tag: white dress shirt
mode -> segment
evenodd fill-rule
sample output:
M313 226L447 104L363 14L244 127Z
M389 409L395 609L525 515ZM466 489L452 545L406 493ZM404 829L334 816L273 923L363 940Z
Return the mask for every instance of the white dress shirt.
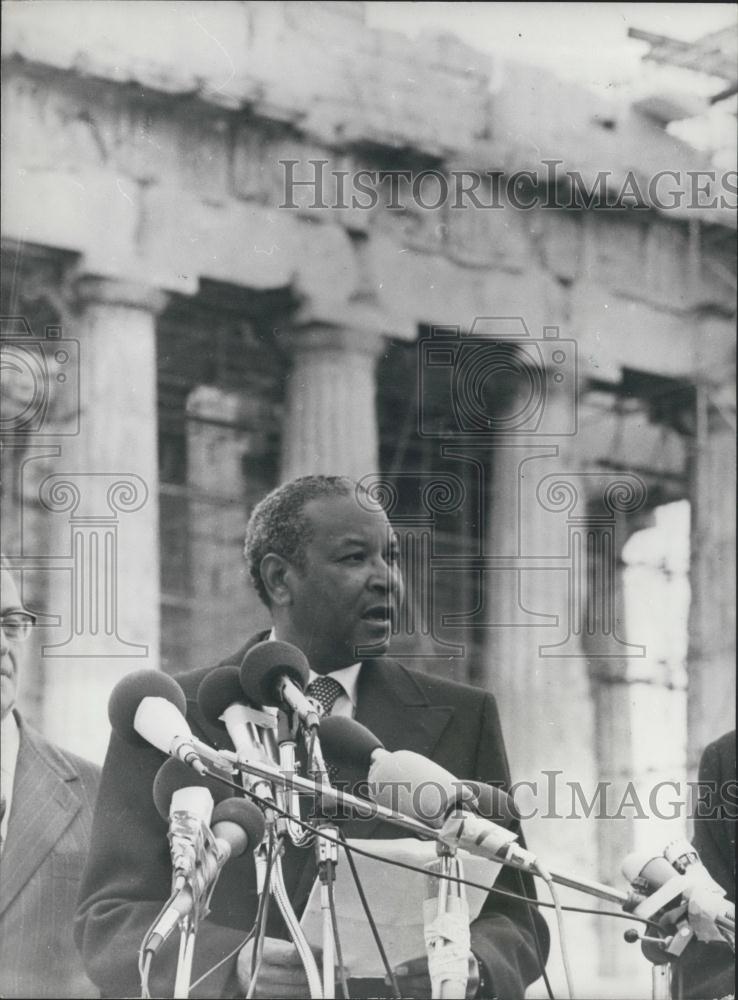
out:
M355 717L357 701L357 688L359 675L362 664L358 662L347 667L332 671L326 675L335 679L342 687L345 693L340 695L335 702L331 714L343 716L351 718ZM319 675L310 669L309 683L313 682ZM273 627L268 637L269 641L277 639Z
M20 733L14 713L11 709L0 723L0 788L5 804L5 809L0 829L0 844L4 845L7 838L8 824L12 801L13 790L20 739Z

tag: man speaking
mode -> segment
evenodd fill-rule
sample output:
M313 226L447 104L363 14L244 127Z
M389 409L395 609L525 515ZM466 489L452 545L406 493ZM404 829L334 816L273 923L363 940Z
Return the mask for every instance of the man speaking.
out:
M320 700L326 713L349 715L373 731L388 750L409 749L425 756L460 777L509 786L510 778L494 697L477 689L413 672L386 656L393 624L403 600L403 582L397 556L397 543L384 512L372 505L354 482L340 477L309 476L274 489L254 510L248 525L245 550L254 585L272 615L273 631L252 636L226 663L240 664L249 648L270 637L299 647L312 668L308 693ZM93 830L93 841L74 932L92 978L108 996L129 996L139 993L137 954L143 936L169 894L171 869L165 830L152 800L151 785L163 758L155 749L128 745L114 731L108 749ZM531 905L491 892L478 918L472 923L470 964L478 996L517 1000L540 974L549 943L545 924ZM251 946L242 942L255 921L258 901L251 853L230 863L216 887L209 916L197 934L192 996L242 997L250 987ZM305 997L309 994L302 967L278 914L271 909L255 996ZM288 891L298 914L305 903L314 875L313 852L288 845L283 862ZM197 709L196 692L208 668L177 677L188 698L188 719L194 732L211 743L224 740ZM171 938L156 956L150 980L152 996L171 995L177 947ZM430 982L423 956L407 955L399 982L403 996L430 997ZM496 888L534 896L531 880L506 867L497 879ZM369 996L382 995L380 981L371 983ZM355 820L350 835L361 836L363 823Z

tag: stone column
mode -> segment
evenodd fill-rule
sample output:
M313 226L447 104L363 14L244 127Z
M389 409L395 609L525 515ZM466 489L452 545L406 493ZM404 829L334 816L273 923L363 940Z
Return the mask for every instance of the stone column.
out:
M85 277L77 282L78 326L70 334L78 343L79 431L64 447L55 473L40 485L40 497L52 521L53 550L69 560L69 571L50 574L49 611L57 617L59 626L50 630L42 648L45 676L43 727L47 736L92 759L101 759L108 739L107 700L117 680L132 670L159 667L160 592L158 508L156 353L155 323L166 297L153 289L111 280Z
M551 646L566 641L569 630L573 580L566 515L553 511L539 495L539 484L557 472L562 480L572 471L564 437L507 437L493 442L492 492L489 507L489 554L498 568L489 573L486 583L487 628L485 662L489 665L487 686L497 697L514 782L531 781L537 792L523 799L527 844L554 864L592 878L598 878L596 821L583 817L568 783L576 783L590 800L597 784L594 756L594 713L587 662L578 636L572 636L564 657L551 656ZM598 943L596 919L579 916L576 931L580 983L586 979L588 987L596 980ZM563 988L563 973L558 956L554 923L550 923L553 939L549 969L555 993ZM582 906L580 894L562 891L562 900ZM563 406L565 402L549 395L545 406ZM549 413L550 426L557 427L556 419Z
M735 401L719 386L702 378L697 385L696 406L696 430L691 461L691 509L692 517L690 571L691 597L689 629L687 723L687 766L689 779L695 777L701 754L707 744L735 726L735 550L736 546Z
M268 615L249 581L248 569L243 556L243 543L248 514L245 496L244 458L262 455L266 448L266 434L251 429L263 424L264 417L259 411L259 403L239 392L202 385L191 391L187 401L187 443L189 552L192 607L189 617L187 643L190 667L202 666L216 662L235 649L245 636L269 624Z
M288 333L284 338L292 353L293 365L288 381L282 452L282 482L306 474L344 474L357 480L378 469L378 435L375 398L376 392L375 364L383 345L379 329L366 326L340 326L318 321L312 321Z

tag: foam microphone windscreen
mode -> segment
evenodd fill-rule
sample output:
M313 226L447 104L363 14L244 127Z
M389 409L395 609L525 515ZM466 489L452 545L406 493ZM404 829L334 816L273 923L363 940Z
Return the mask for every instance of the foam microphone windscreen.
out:
M342 766L352 766L364 773L368 772L372 762L371 755L375 750L384 748L380 740L367 728L353 719L343 716L326 716L321 720L320 735L321 748L326 759L332 763Z
M212 670L205 676L199 686L197 694L198 707L209 723L216 726L225 727L220 717L231 704L245 701L245 696L241 685L239 668L234 665L227 665Z
M233 795L233 789L226 785L212 778L199 775L183 762L174 758L169 758L159 769L154 779L153 786L153 796L156 807L163 819L168 820L172 795L181 788L192 787L202 787L210 791L213 801L217 804Z
M157 670L139 670L126 675L114 688L108 701L108 717L114 731L125 741L134 745L144 746L149 744L133 729L136 713L143 699L147 697L157 697L165 699L174 705L184 717L186 710L186 698L179 684L171 677Z
M255 645L245 654L240 669L240 678L242 689L249 701L257 705L266 705L279 707L281 703L276 687L277 680L282 676L288 676L301 690L307 686L309 679L309 664L304 654L296 647L288 643L268 640Z
M464 803L473 809L477 798L467 784L427 758L411 751L399 750L379 756L372 765L368 774L369 794L374 802L435 828L441 827L448 812L456 805Z
M502 789L482 782L472 781L463 782L477 798L477 803L473 810L477 815L509 830L515 828L521 819L512 797Z
M216 836L226 838L231 845L232 857L236 857L245 852L249 847L253 850L262 842L265 830L265 821L263 813L255 803L241 798L229 797L216 804L212 818L212 828ZM224 824L231 824L240 829L237 831L231 829L230 834Z

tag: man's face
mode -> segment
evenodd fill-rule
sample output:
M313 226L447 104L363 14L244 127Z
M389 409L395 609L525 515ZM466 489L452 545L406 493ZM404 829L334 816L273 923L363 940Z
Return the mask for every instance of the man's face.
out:
M362 508L352 496L334 496L309 501L303 512L312 529L302 569L291 566L284 577L292 600L285 610L289 635L283 637L302 648L316 672L328 672L360 660L359 647L370 647L373 654L385 653L402 602L404 588L397 558L397 540L383 511L372 512Z
M22 643L14 639L9 639L6 635L4 630L0 628L0 719L5 718L15 703L18 683L18 674L21 664ZM6 570L0 570L0 615L4 616L11 613L24 610L12 574Z

